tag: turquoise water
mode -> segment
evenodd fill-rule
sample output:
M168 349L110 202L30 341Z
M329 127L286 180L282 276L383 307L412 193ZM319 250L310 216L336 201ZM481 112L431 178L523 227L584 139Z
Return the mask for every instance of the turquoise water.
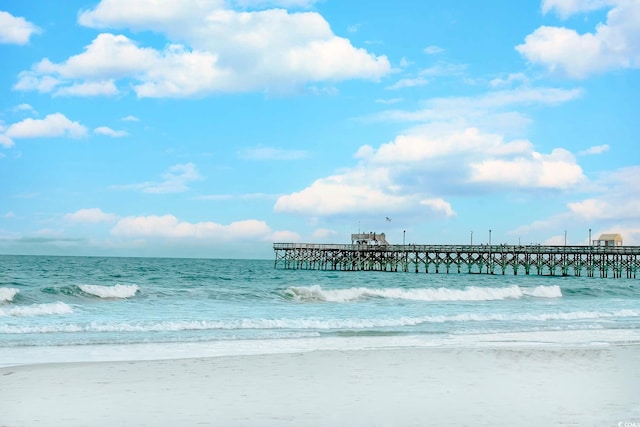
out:
M174 344L198 343L236 345L244 348L272 346L286 347L304 341L319 346L337 338L348 338L349 343L374 337L378 346L404 339L440 343L453 339L555 331L605 331L640 331L640 281L635 279L447 274L315 271L274 269L273 260L229 260L22 256L0 256L0 352L18 349L34 352L39 348L97 345Z

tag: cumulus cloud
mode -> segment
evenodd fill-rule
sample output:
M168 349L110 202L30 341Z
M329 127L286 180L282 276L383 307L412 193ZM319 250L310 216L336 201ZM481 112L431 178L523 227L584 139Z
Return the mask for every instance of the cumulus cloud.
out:
M16 17L5 11L0 11L0 44L14 44L23 45L28 43L32 35L42 32L38 27L22 17Z
M169 168L162 176L163 180L147 182L136 184L132 184L112 186L111 189L136 190L146 193L154 194L175 193L184 192L189 190L188 183L202 179L197 170L197 167L192 163L177 164Z
M81 209L73 213L66 214L65 217L66 220L79 223L99 223L103 222L108 223L114 222L117 218L116 214L104 213L101 209L97 208L90 208L86 209Z
M94 129L94 133L111 137L116 138L124 137L129 135L126 131L116 130L110 128L105 126L104 126L99 127Z
M585 182L586 178L574 155L566 149L556 148L548 152L536 151L532 142L522 137L507 137L505 133L514 117L519 118L517 108L533 105L554 105L574 99L581 95L581 90L565 90L550 88L519 88L508 90L496 91L470 98L438 98L425 102L426 108L418 111L396 111L379 115L377 119L414 121L419 123L402 132L392 140L377 146L363 145L354 154L357 164L325 178L320 178L299 191L281 196L274 206L274 211L296 214L309 217L360 216L378 213L418 218L449 218L455 216L456 212L449 199L471 193L484 194L492 192L565 191Z
M593 236L597 237L601 233L622 233L625 239L625 244L640 244L640 229L636 226L640 220L640 189L637 184L637 179L640 174L640 166L632 166L605 173L596 179L594 185L590 187L596 190L588 197L580 200L567 203L565 211L520 227L511 233L518 235L555 229L574 229L579 226L584 231L596 224L598 229L593 228ZM588 240L585 232L584 241Z
M606 22L598 24L593 32L580 34L574 29L564 27L542 26L526 37L524 42L515 49L530 62L547 68L550 72L563 74L569 77L581 79L596 74L618 69L640 68L640 2L633 0L546 0L543 4L543 11L556 10L561 16L566 17L579 12L586 12L607 6L611 8L608 12Z
M219 242L224 241L234 241L252 239L266 239L270 238L272 231L264 221L252 220L239 221L224 225L209 221L194 223L183 221L172 215L157 216L131 216L122 218L115 224L110 233L114 236L128 238L202 239L215 239Z
M640 166L632 166L604 174L598 181L602 188L606 190L596 196L581 201L568 204L569 212L573 215L582 219L590 221L602 220L631 221L637 222L640 218L640 189L637 184L640 173Z
M173 0L151 1L102 0L95 8L79 13L79 23L94 28L127 28L137 31L154 31L167 37L169 43L161 50L141 46L124 35L102 33L82 52L58 64L45 59L20 74L16 89L51 92L55 89L68 96L75 93L71 88L97 81L127 80L139 97L186 97L218 92L275 91L290 91L313 82L336 81L359 78L376 80L390 72L390 64L385 56L377 56L361 48L354 47L349 40L335 35L326 20L316 12L291 13L283 9L271 9L255 11L237 11L226 8L223 1L204 0L196 2L186 2ZM104 92L97 91L93 94L113 94L103 87Z
M55 137L62 137L81 138L87 135L87 128L79 123L72 121L60 113L55 113L46 116L44 119L39 119L27 118L20 122L10 125L4 134L0 134L0 144L9 147L13 145L13 139L28 138Z

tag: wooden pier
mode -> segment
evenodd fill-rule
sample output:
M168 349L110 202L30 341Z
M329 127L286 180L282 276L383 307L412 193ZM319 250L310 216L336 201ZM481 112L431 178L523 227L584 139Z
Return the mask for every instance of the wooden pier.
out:
M619 277L636 278L640 268L640 246L617 246L613 247L593 246L491 245L391 245L274 243L275 259L275 268L321 270L414 272L435 273L531 274L558 276Z

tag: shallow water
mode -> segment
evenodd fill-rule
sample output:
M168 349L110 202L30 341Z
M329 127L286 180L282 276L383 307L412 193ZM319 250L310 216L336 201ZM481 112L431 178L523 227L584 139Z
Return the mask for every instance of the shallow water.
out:
M533 337L546 333L566 332L567 337L597 335L595 341L624 332L640 333L640 283L637 279L533 276L319 271L274 269L273 260L233 260L17 256L0 256L0 354L19 354L20 349L42 354L41 361L47 361L47 352L35 349L98 345L107 353L109 346L122 346L200 343L212 347L229 346L262 352L291 347L326 348L329 342L334 346L385 346L402 342L436 345L448 342L468 342L490 337L528 334Z

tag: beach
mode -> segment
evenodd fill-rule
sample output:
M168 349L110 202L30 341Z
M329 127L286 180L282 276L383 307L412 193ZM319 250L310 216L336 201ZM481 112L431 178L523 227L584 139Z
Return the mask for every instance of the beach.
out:
M394 348L369 350L327 351L159 360L53 363L4 367L0 369L0 425L7 426L210 426L333 426L516 425L614 426L640 422L640 349L638 345L600 345L565 347L521 344L477 347Z

